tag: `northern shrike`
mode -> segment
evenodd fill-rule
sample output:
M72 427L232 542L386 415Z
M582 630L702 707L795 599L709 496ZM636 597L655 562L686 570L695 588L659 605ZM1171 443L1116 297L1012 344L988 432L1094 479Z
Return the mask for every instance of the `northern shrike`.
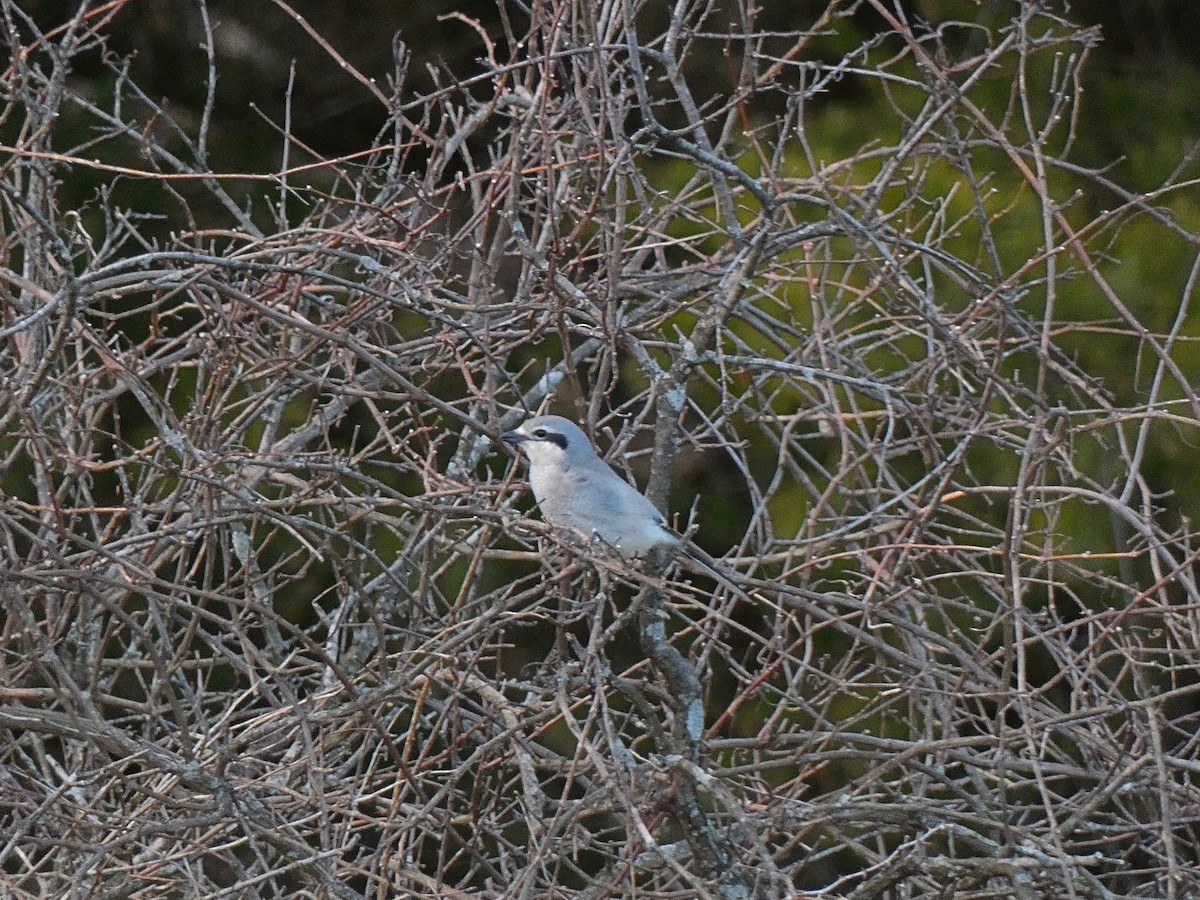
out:
M536 502L543 516L550 524L577 529L589 537L597 537L627 557L640 557L657 548L680 545L682 539L667 527L665 518L653 504L612 470L596 453L586 435L572 422L560 416L541 416L526 421L515 430L503 433L502 440L522 450L529 462L529 479Z
M558 416L541 416L526 421L515 430L504 433L501 440L520 449L528 460L531 489L543 517L552 525L576 529L590 538L597 537L627 558L641 557L660 547L680 550L674 559L693 571L714 579L746 602L755 603L755 598L723 571L723 564L669 528L662 513L636 489L616 474L596 453L587 437L573 422ZM755 581L753 587L770 587Z

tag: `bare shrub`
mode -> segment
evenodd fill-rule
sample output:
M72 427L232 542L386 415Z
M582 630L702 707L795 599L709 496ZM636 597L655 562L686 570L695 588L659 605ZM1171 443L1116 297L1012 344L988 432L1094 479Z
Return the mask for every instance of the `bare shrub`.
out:
M2 0L8 62L3 99L0 437L3 465L0 669L0 876L5 896L882 897L1184 896L1197 893L1196 536L1161 467L1195 446L1199 408L1184 356L1195 272L1180 275L1175 309L1147 308L1119 264L1135 226L1195 257L1194 238L1162 209L1186 183L1182 169L1149 195L1072 160L1080 117L1080 69L1097 38L1033 2L991 5L989 21L917 25L880 0L770 17L753 3L504 3L501 28L450 17L446 28L479 28L479 69L435 72L435 89L409 87L403 44L390 78L356 71L311 20L312 45L362 81L384 123L370 152L326 160L292 136L293 107L279 125L279 170L263 174L216 167L209 142L223 57L204 6L193 13L210 61L207 104L192 118L139 87L136 62L107 52L114 3L41 31L13 0ZM725 581L623 563L541 526L495 438L548 400L587 427L610 458L724 563ZM83 59L108 67L107 94L74 74Z

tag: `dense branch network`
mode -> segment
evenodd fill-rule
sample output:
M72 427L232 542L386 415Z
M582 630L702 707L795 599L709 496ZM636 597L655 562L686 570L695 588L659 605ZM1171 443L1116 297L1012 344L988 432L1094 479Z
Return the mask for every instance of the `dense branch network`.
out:
M1162 210L1176 183L1139 195L1073 162L1080 68L1096 37L1027 1L1002 23L925 31L882 2L831 2L801 27L762 20L755 4L680 4L660 21L653 3L508 5L495 28L453 17L484 43L476 72L434 71L432 89L410 87L403 44L391 82L358 72L311 19L305 32L378 101L383 129L364 153L323 159L280 121L281 167L266 174L213 169L221 33L200 4L207 98L194 122L138 85L137 62L109 52L114 3L42 29L11 0L1 0L7 55L0 164L0 473L0 882L6 895L373 896L927 896L1186 896L1197 883L1196 533L1160 489L1147 458L1170 441L1194 441L1200 404L1181 357L1195 270L1165 331L1110 279L1104 266L1134 216L1189 247L1193 239ZM495 438L546 403L584 424L611 461L720 560L727 582L632 564L539 523ZM1118 384L1091 370L1081 345L1103 332L1138 355L1138 378ZM873 97L871 134L831 134L840 90ZM108 94L84 88L73 67L98 55L110 71ZM1090 218L1069 205L1077 188L1118 199Z

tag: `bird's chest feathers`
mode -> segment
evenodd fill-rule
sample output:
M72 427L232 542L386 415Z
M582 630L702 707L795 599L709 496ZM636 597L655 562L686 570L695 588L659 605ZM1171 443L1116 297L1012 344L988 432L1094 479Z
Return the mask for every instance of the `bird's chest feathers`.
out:
M551 519L568 520L576 517L572 514L575 502L586 496L593 488L593 479L588 472L576 468L554 467L540 467L530 473L530 484L536 500L544 515Z

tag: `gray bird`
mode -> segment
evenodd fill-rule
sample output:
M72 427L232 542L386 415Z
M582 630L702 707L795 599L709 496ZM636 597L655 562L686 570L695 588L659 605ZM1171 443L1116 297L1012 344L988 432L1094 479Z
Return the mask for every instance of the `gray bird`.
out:
M552 525L575 529L590 537L597 537L628 558L640 557L657 548L676 548L681 551L674 559L692 571L714 579L747 603L756 600L722 570L722 564L669 528L662 513L636 489L616 474L596 453L587 437L573 422L558 416L544 416L529 419L516 429L502 434L502 440L520 449L528 459L531 488L544 518ZM763 589L770 586L754 581L752 586Z
M526 421L515 430L503 433L502 440L522 450L528 460L530 485L542 516L552 525L574 528L591 537L597 537L627 557L641 557L655 548L678 545L682 539L667 527L665 518L653 504L612 470L597 454L583 431L567 419L557 416L541 416Z

